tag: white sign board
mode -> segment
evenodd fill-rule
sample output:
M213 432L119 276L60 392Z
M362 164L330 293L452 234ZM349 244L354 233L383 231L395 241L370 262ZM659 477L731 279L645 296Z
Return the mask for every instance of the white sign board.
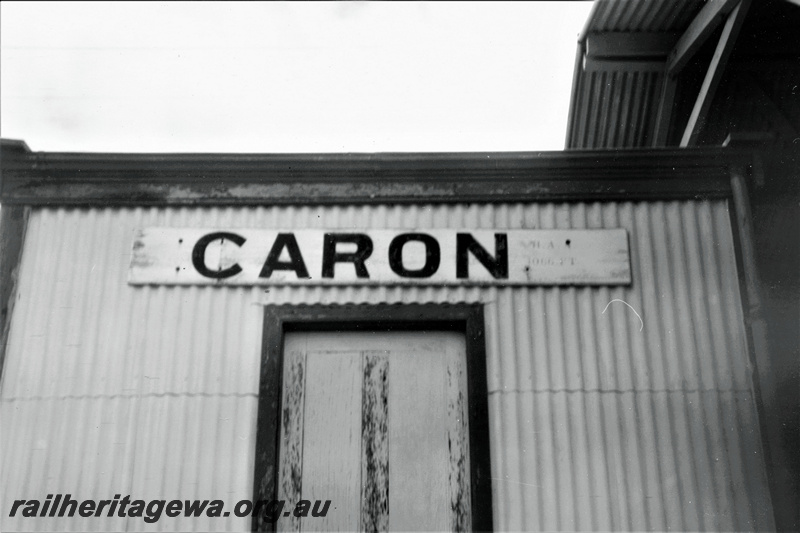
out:
M441 229L321 230L207 229L150 227L136 230L129 273L130 284L225 285L332 285L375 284L484 285L625 285L631 282L628 241L626 229L574 230L473 230Z

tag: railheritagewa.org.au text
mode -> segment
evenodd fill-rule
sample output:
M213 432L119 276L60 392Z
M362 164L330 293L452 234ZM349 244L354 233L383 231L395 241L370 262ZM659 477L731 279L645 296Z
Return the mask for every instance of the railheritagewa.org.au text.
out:
M269 522L275 522L281 517L315 518L326 517L331 505L331 500L300 500L293 504L284 500L240 500L233 505L232 509L221 500L174 500L156 499L148 500L132 499L130 495L115 494L113 499L98 500L94 499L77 500L70 494L48 494L44 500L32 499L27 500L23 499L14 500L8 515L10 517L20 516L30 518L53 517L128 517L141 518L148 523L155 523L163 517L227 517L233 515L237 517L258 516Z

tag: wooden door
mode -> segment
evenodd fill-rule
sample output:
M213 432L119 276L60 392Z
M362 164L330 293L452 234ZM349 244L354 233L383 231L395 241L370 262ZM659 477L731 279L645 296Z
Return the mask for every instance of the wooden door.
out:
M319 333L287 333L285 337L278 495L289 506L300 500L332 500L326 517L280 517L277 530L376 531L444 530L459 531L470 530L470 477L467 402L466 351L463 335L455 332L419 332Z

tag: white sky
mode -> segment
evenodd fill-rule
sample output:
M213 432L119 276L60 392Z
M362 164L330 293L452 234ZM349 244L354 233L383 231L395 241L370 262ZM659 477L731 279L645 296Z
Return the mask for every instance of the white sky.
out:
M440 3L348 2L316 3L294 2L79 3L0 2L0 136L25 140L33 150L147 152L354 152L563 150L577 38L591 7L591 2L494 2Z

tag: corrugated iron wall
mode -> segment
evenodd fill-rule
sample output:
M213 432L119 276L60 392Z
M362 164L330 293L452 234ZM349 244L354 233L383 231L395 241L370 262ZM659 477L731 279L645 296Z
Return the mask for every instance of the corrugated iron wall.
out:
M495 527L502 530L761 530L773 528L745 340L729 216L725 202L678 202L504 205L128 209L35 209L30 218L2 385L2 530L248 530L247 518L165 518L151 525L136 518L8 518L11 501L68 492L75 498L111 499L117 493L143 499L222 499L230 509L239 499L251 498L263 304L280 303L483 302L486 308L488 373ZM285 228L628 228L634 284L629 287L440 288L352 287L331 288L133 287L125 283L134 228L152 225Z
M567 148L627 148L646 147L653 144L655 124L664 77L663 64L652 62L642 62L621 68L618 62L612 63L601 61L587 60L584 73L575 80L578 85L572 114L573 118Z

